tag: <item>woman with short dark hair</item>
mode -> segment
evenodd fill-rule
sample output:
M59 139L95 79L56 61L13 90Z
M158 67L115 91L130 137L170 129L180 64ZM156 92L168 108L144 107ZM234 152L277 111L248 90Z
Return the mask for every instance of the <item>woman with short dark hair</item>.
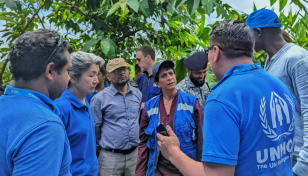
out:
M91 53L79 52L74 52L71 56L72 60L72 68L69 73L70 77L70 81L67 89L63 93L61 97L55 100L56 105L57 104L60 111L60 116L65 127L70 144L70 147L72 156L71 171L72 175L76 176L78 175L83 176L87 175L92 176L96 176L98 172L98 163L96 155L96 142L93 117L92 119L89 103L84 97L89 94L93 93L98 82L97 76L99 71L99 67L103 61L100 57Z
M169 125L175 132L175 133L179 138L181 149L184 153L193 159L200 161L203 141L202 135L203 111L197 99L194 95L175 90L176 84L176 76L174 70L174 63L169 60L165 61L158 61L153 67L154 83L162 89L162 94L155 97L149 100L145 103L141 118L140 127L140 143L138 147L138 159L136 169L136 176L151 175L169 175L180 176L182 175L176 167L159 152L157 144L157 139L156 134L158 133L156 129L160 124Z

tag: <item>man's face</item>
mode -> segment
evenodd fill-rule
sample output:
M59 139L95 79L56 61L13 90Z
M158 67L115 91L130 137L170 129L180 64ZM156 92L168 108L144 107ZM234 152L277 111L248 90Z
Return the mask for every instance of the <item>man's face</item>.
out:
M106 75L103 75L102 72L99 71L99 72L97 76L99 83L96 85L101 85L104 81L106 77Z
M60 73L57 77L57 79L55 85L53 87L53 95L50 95L50 98L53 100L61 96L63 91L67 88L68 84L68 83L70 79L69 73L68 73L71 69L72 68L71 57L68 51L65 51L65 54L67 58L68 62L62 69Z
M142 73L142 71L141 71L137 73L135 73L135 77L138 78Z
M136 54L137 63L136 61L136 63L142 70L147 71L149 63L148 65L148 56L146 57L145 58L142 52L143 51L138 51Z
M255 39L255 44L254 48L256 52L260 52L263 51L263 46L261 37L260 32L261 34L261 29L253 29L252 31L254 35Z
M188 70L188 74L190 79L194 85L200 87L204 85L206 74L206 69L207 68L196 71Z
M129 71L127 67L122 67L118 68L110 73L109 74L107 77L111 82L114 86L122 87L126 85L129 80Z

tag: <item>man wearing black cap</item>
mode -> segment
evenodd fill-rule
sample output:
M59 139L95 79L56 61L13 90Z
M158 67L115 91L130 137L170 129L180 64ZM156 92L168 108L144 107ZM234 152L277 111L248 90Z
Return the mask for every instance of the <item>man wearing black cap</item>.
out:
M293 156L293 167L294 173L300 176L308 176L308 96L308 52L304 49L292 43L287 43L284 39L280 29L282 26L278 17L273 11L266 9L261 9L250 14L246 22L246 23L253 31L255 38L255 51L258 52L263 50L268 54L264 68L268 72L280 79L289 89L295 98L296 103L295 126L295 136L294 140L295 146Z
M185 79L182 80L176 87L177 90L195 95L198 99L202 108L203 109L204 109L206 97L209 93L209 87L206 78L206 70L208 62L208 59L205 53L206 52L197 52L192 55L184 60L184 64L186 68L188 74Z

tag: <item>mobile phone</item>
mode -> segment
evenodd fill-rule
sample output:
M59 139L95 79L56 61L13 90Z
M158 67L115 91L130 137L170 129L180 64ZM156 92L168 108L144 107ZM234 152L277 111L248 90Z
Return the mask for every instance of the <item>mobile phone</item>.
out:
M156 129L157 133L162 134L164 136L169 136L169 134L168 134L165 126L164 123L161 123Z

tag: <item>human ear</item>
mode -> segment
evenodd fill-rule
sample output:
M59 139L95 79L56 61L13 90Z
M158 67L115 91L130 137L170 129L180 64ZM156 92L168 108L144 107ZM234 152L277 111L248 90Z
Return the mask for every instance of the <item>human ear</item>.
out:
M111 82L110 75L111 74L107 74L106 76L109 81Z
M75 74L69 73L70 78L70 82L74 84L78 81L77 80L75 76L73 75Z
M46 69L45 67L45 72L44 73L47 79L49 80L53 80L54 79L53 76L53 72L56 72L54 71L53 70L55 66L54 63L50 62L52 63L47 64Z

